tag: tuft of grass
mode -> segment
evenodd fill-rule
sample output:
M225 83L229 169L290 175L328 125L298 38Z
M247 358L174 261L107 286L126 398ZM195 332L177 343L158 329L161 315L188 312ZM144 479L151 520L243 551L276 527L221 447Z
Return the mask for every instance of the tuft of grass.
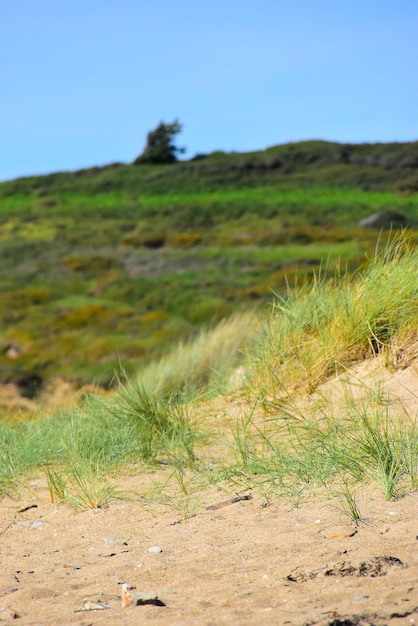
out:
M365 474L372 478L376 478L380 484L387 499L390 500L401 494L400 485L401 481L405 476L409 476L411 488L416 488L416 470L418 463L418 432L416 423L405 424L390 413L387 407L383 411L376 407L371 412L370 407L364 406L359 409L352 407L351 419L354 427L349 435L352 446L352 450L357 452L351 454L351 461L362 468Z
M0 462L0 483L3 493L17 494L21 479L42 469L46 473L51 501L66 500L84 507L103 506L110 500L118 496L113 485L106 477L121 471L126 471L135 463L156 461L158 457L175 459L189 465L194 464L194 446L198 436L190 420L187 406L174 402L160 400L147 395L140 388L122 388L115 397L104 400L94 396L86 398L84 406L72 409L64 415L0 426L1 457Z
M340 500L342 510L354 521L361 518L352 487L365 481L377 482L388 500L398 497L408 490L417 488L418 446L418 424L406 414L396 415L390 408L390 404L381 402L381 391L378 384L376 392L372 393L364 385L363 394L357 399L353 399L352 390L348 385L342 400L336 406L330 397L322 395L312 402L288 404L276 416L266 419L262 412L245 412L234 428L232 447L235 461L225 470L229 476L242 476L275 493L299 498L306 492L314 493L317 488L327 488Z
M19 490L20 475L19 469L16 468L16 463L13 457L12 452L8 447L3 447L0 451L0 496L6 495L10 497L17 495Z
M160 359L152 363L139 372L138 379L140 384L148 393L151 389L153 397L168 398L176 397L182 401L189 401L194 398L208 397L225 391L234 369L238 367L245 355L260 323L260 319L255 313L247 312L222 321L214 329L202 331L191 341L180 344Z
M56 469L49 467L45 468L51 500L52 504L59 501L65 501L75 508L84 509L89 509L104 508L117 499L122 499L124 495L108 478L100 467L89 464L80 463L79 459L71 458L64 469Z
M350 484L348 479L343 479L342 484L333 486L331 493L333 493L339 502L339 504L335 507L342 512L354 525L358 526L359 522L363 521L363 517L361 514L357 500L357 494L355 489Z
M257 347L252 356L253 386L266 388L269 398L279 403L283 398L282 390L296 389L312 393L323 380L368 355L375 355L385 350L398 332L414 331L418 314L418 256L416 248L409 247L407 239L402 238L391 243L375 257L365 271L355 277L345 274L326 281L319 275L313 284L294 290L289 289L286 297L276 296L270 319L261 332Z
M47 479L48 484L48 488L50 495L51 503L54 503L65 500L66 494L66 481L64 477L63 473L53 467L47 466L45 468L45 472Z
M70 467L65 476L65 498L68 503L76 508L87 509L105 508L113 501L123 496L115 485L110 482L99 467L70 464Z
M182 519L187 519L194 516L201 505L198 493L202 486L202 479L197 473L189 477L186 476L184 468L177 463L164 482L158 489L159 498L165 504L173 508L181 514Z
M188 412L188 407L174 394L163 396L157 391L153 393L135 381L121 388L116 396L109 402L104 405L104 409L118 421L129 426L130 432L130 438L129 445L134 459L149 462L155 461L159 455L179 455L187 464L192 464L194 460L194 445L198 435L192 427Z

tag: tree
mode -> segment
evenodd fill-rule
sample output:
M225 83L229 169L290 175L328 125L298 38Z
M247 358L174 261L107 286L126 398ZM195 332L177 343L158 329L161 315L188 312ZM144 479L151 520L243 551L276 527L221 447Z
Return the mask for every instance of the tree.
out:
M162 164L177 162L177 153L185 153L185 148L180 148L174 145L173 141L175 136L182 131L182 127L177 119L173 123L167 124L160 122L156 129L148 133L146 147L141 155L135 159L134 164L141 164L145 163L154 164Z

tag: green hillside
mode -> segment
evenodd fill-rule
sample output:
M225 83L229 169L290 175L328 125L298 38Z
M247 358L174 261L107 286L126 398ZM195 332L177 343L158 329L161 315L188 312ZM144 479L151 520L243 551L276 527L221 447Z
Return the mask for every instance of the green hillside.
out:
M255 153L213 153L165 166L112 164L104 167L18 179L0 184L0 383L17 382L26 395L34 394L48 377L60 375L79 382L111 383L117 371L132 372L154 357L164 354L169 344L194 336L203 325L210 325L238 310L260 305L267 311L273 292L280 293L289 284L302 283L319 274L332 275L347 267L351 273L366 263L375 249L379 231L358 227L359 219L382 210L402 213L412 225L418 223L418 142L401 144L369 144L355 145L311 141L277 146Z

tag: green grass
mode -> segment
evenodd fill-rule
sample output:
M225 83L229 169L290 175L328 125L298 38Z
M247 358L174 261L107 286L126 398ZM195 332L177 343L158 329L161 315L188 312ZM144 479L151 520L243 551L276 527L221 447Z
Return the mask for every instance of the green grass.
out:
M153 362L140 371L137 377L139 384L148 392L152 392L153 396L163 399L174 397L183 402L197 398L208 397L228 388L228 382L232 371L239 366L245 355L247 349L259 326L260 321L256 314L248 312L233 317L220 323L212 331L203 331L192 341L178 345L157 361ZM181 373L179 377L179 364L181 364Z
M60 249L58 240L49 247L44 244L19 247L15 241L12 248L3 247L2 304L0 311L0 326L3 345L16 344L21 354L13 363L4 354L0 354L0 372L3 380L17 381L34 372L47 379L53 372L76 380L105 382L110 380L120 360L130 372L146 360L161 353L171 341L194 336L202 325L219 320L255 300L271 300L272 291L282 290L288 281L309 279L324 257L328 258L329 268L341 260L356 266L362 247L353 242L299 244L265 245L248 250L245 245L203 246L190 248L149 250L118 247L85 252L64 246ZM18 261L24 249L29 260ZM78 345L82 346L83 354L79 353Z
M418 311L418 292L415 277L418 270L415 248L409 249L408 242L399 245L406 248L399 259L399 246L395 243L390 245L374 258L362 275L361 281L347 274L324 280L320 274L314 282L299 289L289 291L288 297L279 296L273 306L273 312L260 339L258 353L254 355L254 370L260 377L259 385L270 391L279 403L282 388L288 388L291 383L313 391L324 376L341 371L349 364L369 354L376 354L391 342L394 335L402 330L415 328Z
M270 498L272 493L285 496L294 501L314 495L317 490L325 488L331 497L338 497L342 511L354 521L358 521L361 516L356 505L355 492L359 485L369 483L379 485L385 497L389 500L400 497L417 488L416 477L418 462L418 427L414 416L392 410L368 399L369 391L364 384L363 394L354 403L349 385L337 408L329 397L323 397L315 403L302 408L290 401L266 420L253 412L244 412L235 429L233 446L234 462L220 470L222 476L244 480L247 484L260 487Z
M396 234L358 228L359 219L382 209L398 210L418 223L417 143L345 145L311 140L247 154L217 152L199 159L161 167L114 164L105 167L15 180L0 184L0 383L15 382L23 395L36 398L50 378L64 377L80 385L93 382L116 389L112 399L88 397L68 413L45 416L42 403L22 421L17 412L2 410L0 422L0 491L14 496L29 474L44 472L53 500L63 499L83 507L102 506L121 496L113 477L136 468L170 467L168 480L178 485L178 506L191 513L195 475L200 483L227 476L230 481L260 485L268 498L279 492L297 499L319 487L335 495L346 515L357 522L356 489L367 480L378 484L387 498L399 497L404 491L417 488L417 429L412 415L395 415L390 405L381 402L378 388L354 400L348 390L336 413L331 398L324 398L307 413L294 399L319 392L324 382L365 358L381 355L392 365L404 344L413 341L418 313L416 231L412 229L398 242ZM232 397L247 407L236 421L225 407L222 423L212 430L212 402L225 402ZM224 450L224 457L209 474L203 462L207 440Z
M116 165L21 179L0 184L0 381L18 383L23 393L30 393L23 382L35 376L41 383L56 374L81 383L93 381L105 385L111 384L120 362L130 374L143 364L165 352L175 341L195 337L203 325L213 324L257 301L263 306L272 299L272 291L284 295L288 284L311 282L322 265L322 274L331 275L340 268L355 272L373 252L378 233L358 228L358 220L380 209L398 210L417 221L418 211L415 165L416 144L346 145L315 141L273 147L264 151L247 154L217 152L202 159L165 166ZM12 362L7 354L10 344L18 349L19 356Z
M268 316L265 312L240 313L171 350L138 372L135 378L119 381L119 390L110 397L87 396L82 403L65 414L0 425L0 490L14 497L29 474L45 473L52 501L64 500L82 508L103 506L126 495L116 488L116 475L164 467L171 469L161 476L160 496L187 515L194 511L195 486L218 481L260 489L268 500L281 494L296 503L323 490L339 502L340 511L356 524L362 519L355 495L362 484L377 485L388 500L417 489L418 447L418 426L415 417L393 397L386 397L383 385L346 379L351 367L367 358L377 358L393 368L393 353L416 341L418 251L404 239L383 248L368 267L353 276L345 274L328 279L318 278L314 283L278 297ZM343 373L347 374L338 384L339 393L325 385ZM232 406L241 408L238 416L229 413ZM216 459L207 452L217 447ZM218 415L224 405L224 418ZM167 480L171 486L166 493Z
M325 381L367 357L383 356L389 365L397 337L416 337L418 290L416 280L418 265L417 251L401 243L384 249L363 273L353 278L345 276L333 281L321 281L278 300L248 359L245 363L247 394L252 400L251 409L244 412L234 431L235 464L230 465L229 476L244 476L275 491L299 498L307 491L332 484L342 485L339 492L346 514L356 517L355 502L352 498L352 485L366 481L378 482L387 500L397 497L407 489L417 489L418 435L416 417L383 399L379 387L371 390L365 383L355 381L356 397L348 384L342 398L336 405L330 391L322 390L312 402L308 399ZM266 416L255 410L258 405L264 407Z

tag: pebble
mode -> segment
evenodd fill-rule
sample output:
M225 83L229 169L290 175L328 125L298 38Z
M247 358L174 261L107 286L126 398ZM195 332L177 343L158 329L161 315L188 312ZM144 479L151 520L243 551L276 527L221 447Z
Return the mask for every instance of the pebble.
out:
M27 522L29 521L23 522L23 526L26 526L26 528L42 528L45 524L46 523L39 519L40 520L36 520L33 522Z
M148 552L153 553L162 553L163 551L161 547L157 546L151 546L148 550Z
M87 600L82 605L76 612L87 611L93 611L100 610L108 609L112 608L110 606L100 602L98 602Z
M40 520L37 520L32 523L31 528L40 528L44 526L45 524L46 523Z
M349 526L333 526L333 527L323 530L323 535L328 539L339 539L351 537L355 535L358 531L354 528Z
M139 593L132 591L133 587L127 583L124 583L122 587L122 608L127 608L136 606L145 605L166 606L164 602L158 598L158 595L154 593Z
M7 621L9 624L11 620L14 620L23 616L23 613L20 612L13 609L4 608L0 608L0 621Z

